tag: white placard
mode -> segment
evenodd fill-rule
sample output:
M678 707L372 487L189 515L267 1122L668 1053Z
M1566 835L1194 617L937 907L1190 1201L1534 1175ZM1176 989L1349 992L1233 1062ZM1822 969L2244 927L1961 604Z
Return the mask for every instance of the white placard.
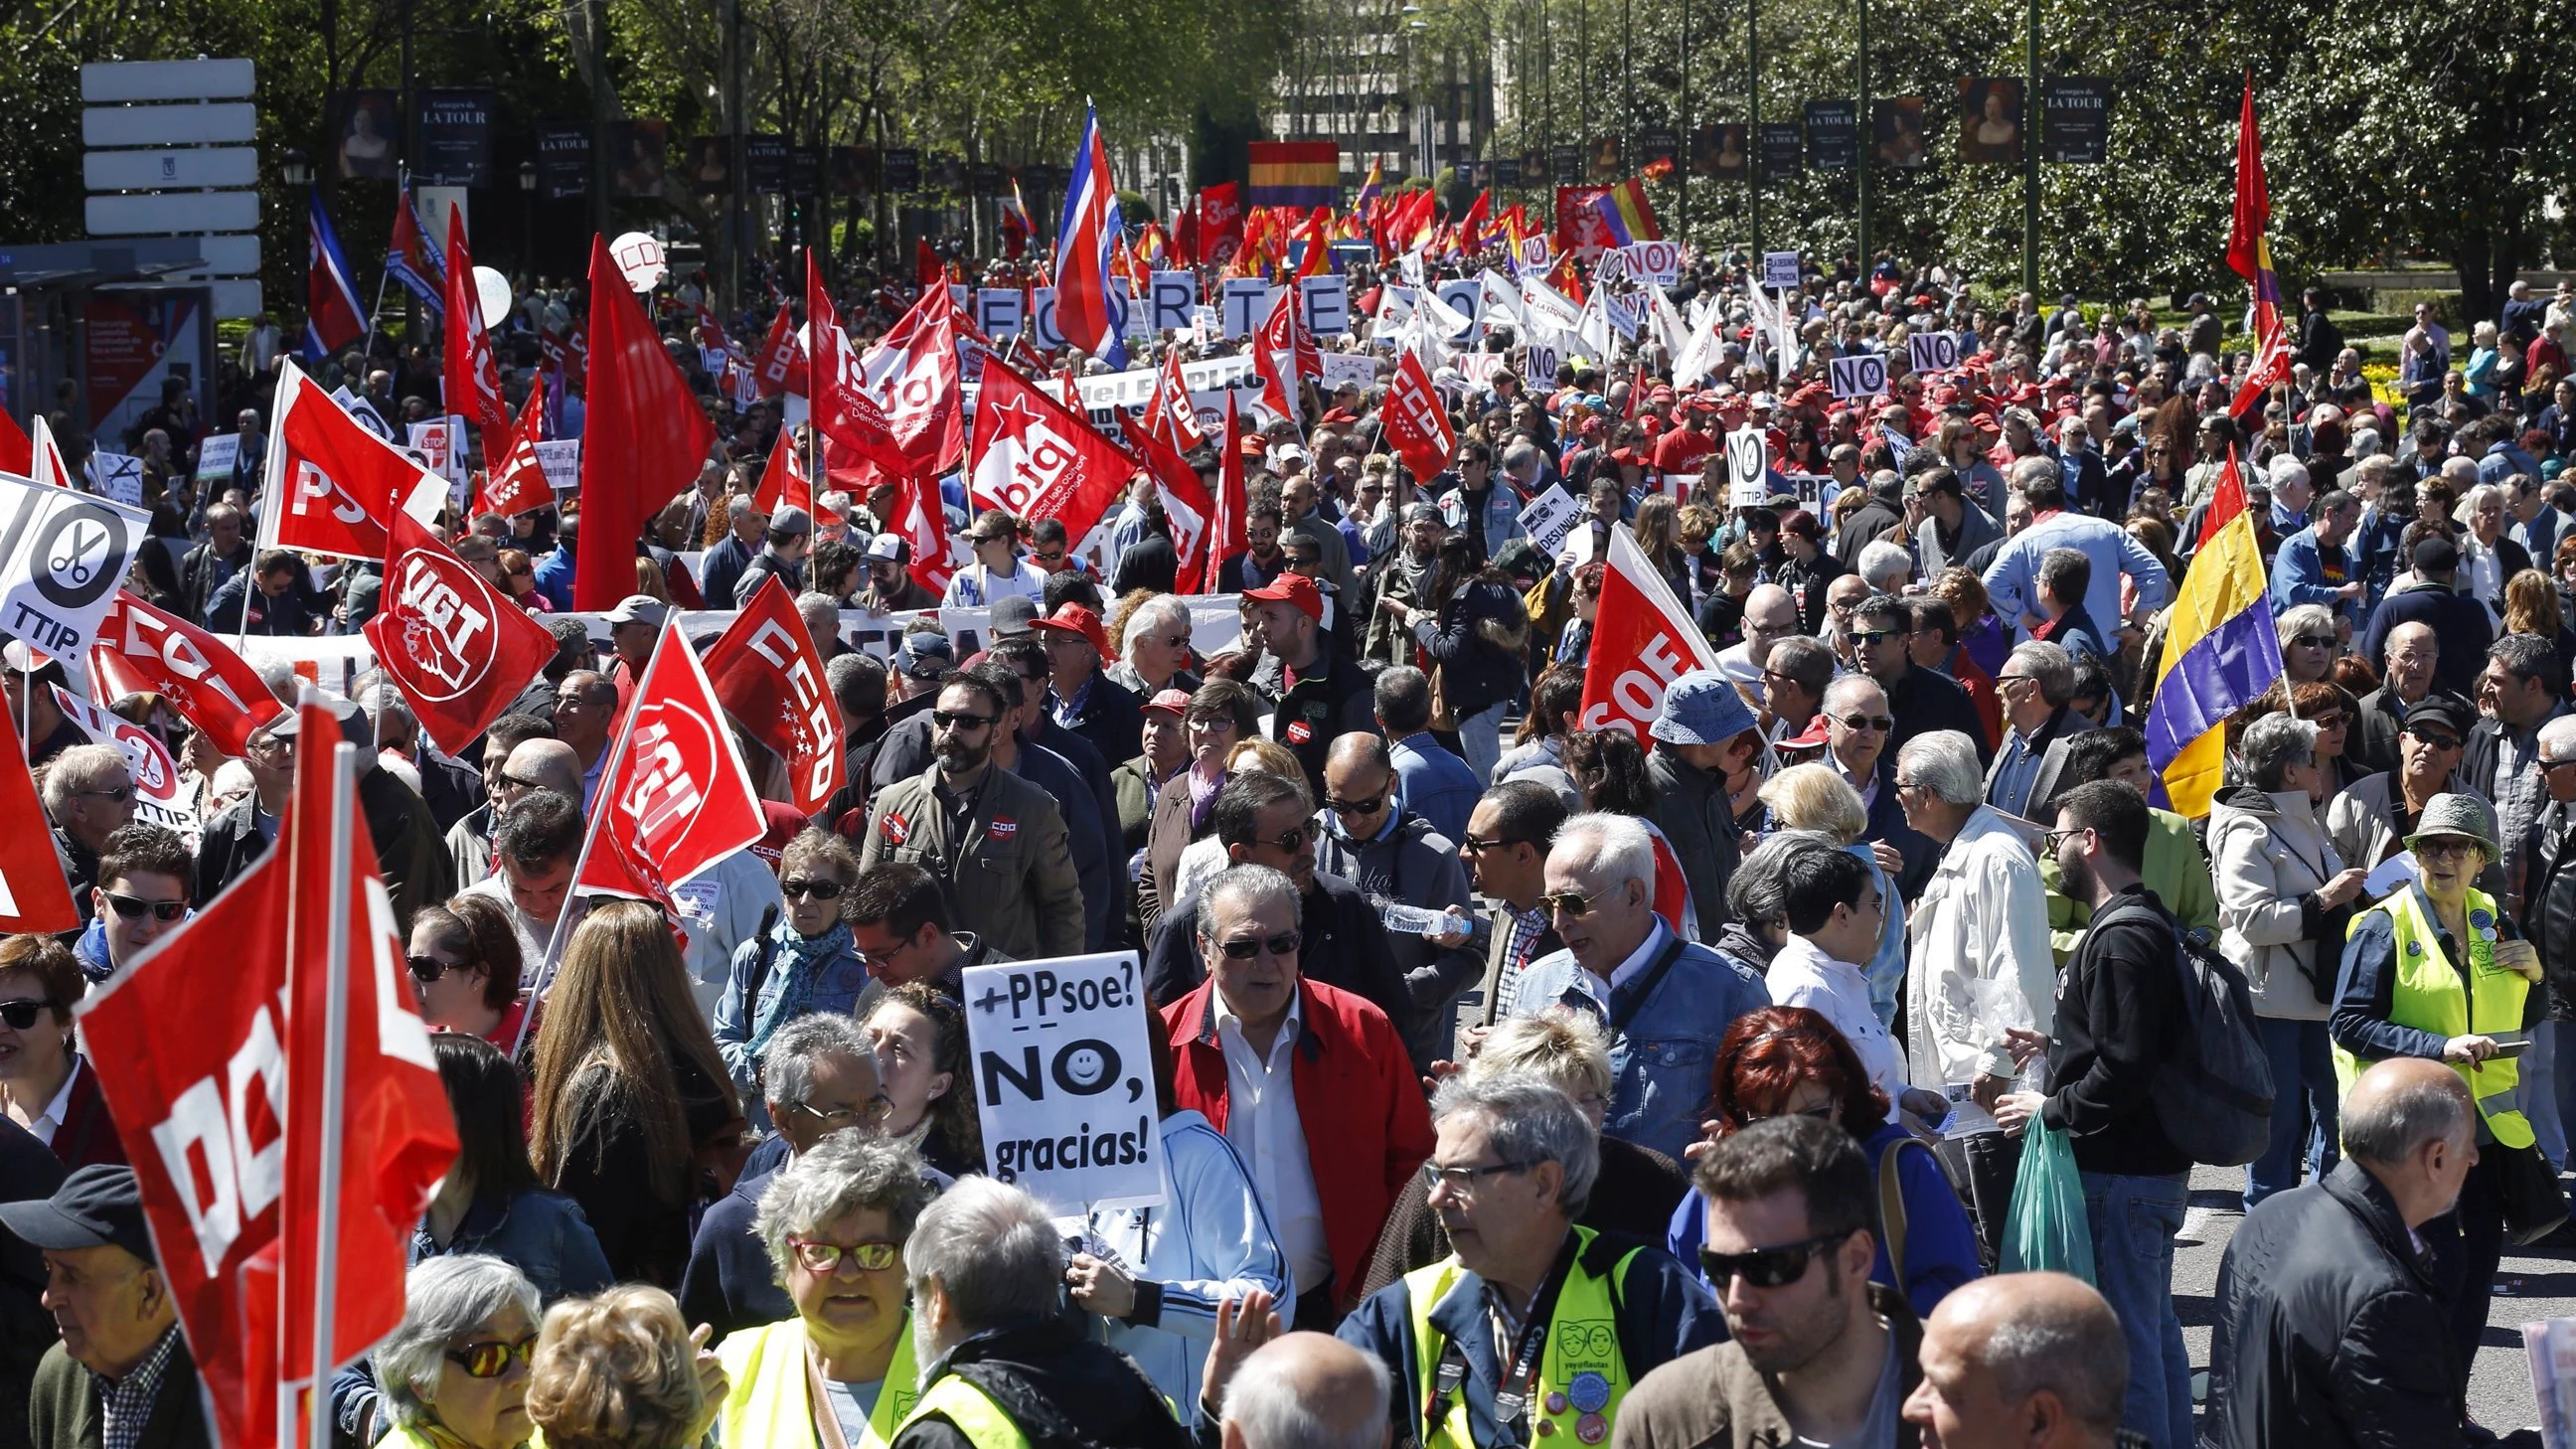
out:
M219 480L229 483L238 460L241 438L237 432L209 436L200 442L198 458L194 476L200 481Z
M453 417L409 424L408 437L409 445L420 453L428 470L447 479L452 485L461 481L463 474L457 441L461 430Z
M1143 308L1154 331L1191 328L1199 294L1195 274L1189 271L1156 271L1151 273Z
M0 627L64 663L76 685L87 686L86 650L145 536L150 517L142 511L98 496L0 474L0 563Z
M969 967L962 976L972 1066L968 1074L977 1101L988 1170L995 1179L1030 1191L1058 1214L1071 1215L1102 1207L1152 1207L1165 1203L1149 1026L1155 1019L1146 1001L1138 956L1118 953ZM998 817L985 828L990 835L1012 823Z
M331 394L332 399L351 415L360 425L387 442L392 442L395 437L390 426L371 402L344 384Z
M1640 242L1618 250L1631 274L1663 287L1672 287L1678 283L1680 270L1680 249L1677 243L1669 241Z
M1557 369L1572 352L1577 341L1569 334L1534 325L1525 348L1523 375L1533 388L1549 391L1554 390Z
M117 502L140 507L143 503L142 460L135 456L95 450L85 465L85 474L93 492Z
M1553 558L1563 549L1564 541L1584 515L1585 510L1561 484L1553 484L1530 501L1520 516L1520 520L1533 545L1542 557Z
M580 439L538 441L533 446L538 464L552 490L559 493L573 491L579 486Z
M1028 294L1028 331L1031 339L1040 349L1055 349L1066 345L1058 326L1056 316L1056 289L1052 287L1032 287Z
M1322 385L1327 393L1336 389L1346 380L1366 389L1374 383L1376 376L1376 359L1369 354L1320 353L1322 369Z
M1763 256L1763 286L1777 290L1795 289L1800 283L1801 269L1801 254L1795 250L1766 252Z
M1839 399L1879 396L1885 393L1887 385L1887 371L1884 358L1874 354L1865 353L1844 357L1836 357L1829 360L1832 394Z
M1502 354L1486 352L1460 353L1450 363L1470 382L1481 386L1489 384L1492 377L1506 360Z
M1268 315L1275 289L1259 278L1225 278L1219 304L1225 337L1230 338L1244 335L1259 327Z
M1938 331L1912 333L1908 338L1909 364L1912 371L1922 373L1946 371L1957 364L1957 339L1954 334Z
M1024 294L1018 288L983 288L975 294L974 319L978 330L988 337L999 338L1017 334L1021 327L1026 305Z
M1324 274L1299 279L1300 301L1308 333L1318 338L1336 337L1350 331L1352 318L1348 278L1339 274Z
M1724 444L1729 507L1760 507L1769 495L1768 480L1767 438L1762 430L1746 427L1725 435Z

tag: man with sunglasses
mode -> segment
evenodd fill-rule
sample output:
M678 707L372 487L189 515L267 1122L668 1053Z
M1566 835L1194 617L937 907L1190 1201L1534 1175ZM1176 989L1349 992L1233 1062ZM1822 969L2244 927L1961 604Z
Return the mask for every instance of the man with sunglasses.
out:
M1981 768L1991 757L1982 722L1965 689L1949 676L1914 663L1912 616L1906 600L1888 592L1867 597L1852 613L1851 636L1858 667L1878 683L1897 722L1887 739L1885 749L1892 753L1920 735L1943 731L1958 731L1976 744Z
M103 983L190 914L188 886L193 861L179 835L160 827L141 823L125 826L109 836L99 858L98 879L90 902L94 915L73 949L85 975L92 984Z
M136 794L126 760L117 746L85 743L64 751L45 769L39 790L54 842L84 923L94 915L97 906L93 896L103 850L109 837L133 820Z
M1315 869L1350 881L1374 904L1399 903L1466 918L1473 908L1465 872L1455 844L1406 807L1385 739L1375 734L1354 732L1335 740L1325 767L1327 791L1316 823ZM1445 947L1420 934L1390 930L1385 933L1394 962L1405 978L1417 1012L1408 1044L1419 1066L1450 1056L1456 1001L1477 975L1479 959L1461 943Z
M1555 1085L1527 1073L1456 1077L1441 1086L1432 1107L1437 1142L1420 1172L1452 1253L1375 1292L1338 1330L1338 1337L1379 1359L1401 1389L1394 1396L1395 1439L1438 1449L1490 1449L1558 1440L1593 1445L1608 1440L1635 1381L1679 1356L1720 1341L1723 1323L1705 1288L1664 1250L1581 1227L1576 1221L1599 1182L1602 1149L1582 1111Z
M1356 1302L1369 1255L1392 1204L1434 1144L1421 1089L1396 1026L1367 999L1310 977L1303 969L1305 911L1298 886L1284 873L1263 864L1237 864L1210 881L1190 907L1167 916L1165 931L1183 931L1206 979L1162 1009L1173 1047L1173 1107L1197 1111L1233 1143L1267 1208L1295 1293L1292 1327L1327 1329Z
M1920 1327L1900 1294L1869 1281L1876 1250L1877 1194L1867 1159L1852 1135L1828 1120L1794 1114L1755 1122L1711 1144L1698 1160L1693 1179L1707 1207L1700 1263L1724 1313L1729 1340L1682 1356L1647 1375L1624 1400L1615 1443L1623 1449L1692 1449L1704 1445L1834 1445L1849 1449L1891 1449L1916 1440L1898 1417L1919 1379Z
M1895 751L1886 744L1897 724L1879 685L1865 674L1843 674L1828 685L1816 724L1801 741L1812 743L1820 726L1827 749L1823 762L1832 765L1860 795L1868 815L1864 836L1881 868L1897 880L1902 898L1910 903L1920 895L1937 860L1938 849L1930 839L1906 824L1895 786Z
M0 1227L43 1254L47 1277L44 1298L62 1335L37 1364L29 1394L28 1441L48 1449L89 1449L109 1440L128 1449L208 1449L211 1443L196 1369L178 1324L173 1288L158 1263L134 1174L127 1167L91 1166L72 1173L49 1199L0 1205ZM105 1429L114 1414L116 1431Z
M581 767L570 747L553 738L552 727L543 717L507 713L493 723L485 735L483 777L486 801L454 824L446 834L445 843L460 884L469 885L491 874L492 840L502 812L534 788L554 789L576 798L580 795Z
M2030 818L2054 796L2065 768L2066 741L2070 736L2096 728L2091 720L2069 708L2074 686L2073 662L2064 647L2041 640L2016 645L1995 677L2007 729L2003 745L1995 754L1986 773L1986 801L2004 814Z

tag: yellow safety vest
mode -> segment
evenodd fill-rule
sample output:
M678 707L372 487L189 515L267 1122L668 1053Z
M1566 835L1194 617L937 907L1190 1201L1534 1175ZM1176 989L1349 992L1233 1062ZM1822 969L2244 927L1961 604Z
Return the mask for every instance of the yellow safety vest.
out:
M809 1389L807 1333L800 1317L730 1333L717 1349L731 1386L718 1420L722 1443L730 1449L787 1449L819 1443ZM912 1330L907 1315L863 1436L849 1449L886 1449L918 1400Z
M2418 887L2408 886L2376 907L2392 922L2394 980L2389 1021L2449 1038L2479 1033L2503 1041L2524 1040L2523 1021L2530 982L2520 974L2497 965L2493 956L2497 906L2491 896L2471 887L2466 894L2469 968L2465 975L2444 957L2437 929ZM2512 1148L2530 1147L2536 1138L2521 1109L2516 1059L2499 1056L2473 1068L2455 1063L2494 1139ZM2333 1049L2339 1093L2347 1095L2365 1065L2338 1042ZM2355 931L2369 913L2354 917Z
M1555 1301L1528 1411L1536 1443L1560 1436L1568 1444L1597 1445L1606 1442L1617 1407L1633 1383L1620 1348L1617 1320L1618 1291L1638 1249L1632 1248L1607 1267L1593 1260L1594 1229L1576 1226L1577 1247ZM1426 1402L1426 1431L1420 1449L1475 1449L1466 1413L1463 1383L1431 1403L1448 1342L1430 1315L1466 1271L1455 1255L1404 1275L1419 1389ZM1497 1344L1501 1373L1510 1374L1513 1345Z
M977 1449L1031 1449L1030 1441L1005 1410L980 1388L952 1371L933 1384L897 1428L897 1434L914 1422L934 1414L948 1419Z
M394 1425L377 1442L376 1449L438 1449L437 1445L417 1428ZM532 1429L523 1449L545 1449L545 1440L541 1429Z

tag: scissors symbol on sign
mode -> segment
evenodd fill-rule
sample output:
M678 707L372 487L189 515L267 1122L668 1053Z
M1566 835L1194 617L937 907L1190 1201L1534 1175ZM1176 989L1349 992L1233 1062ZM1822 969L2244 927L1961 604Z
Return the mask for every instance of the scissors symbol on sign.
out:
M66 538L48 560L49 568L58 580L75 587L87 584L94 574L95 565L91 557L94 548L102 548L108 541L105 530L94 523L75 523L67 532Z

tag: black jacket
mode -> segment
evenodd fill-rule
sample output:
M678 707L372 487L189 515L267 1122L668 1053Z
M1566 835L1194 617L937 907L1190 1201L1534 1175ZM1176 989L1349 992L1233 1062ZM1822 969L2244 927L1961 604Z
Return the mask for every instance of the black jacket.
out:
M1826 591L1833 580L1850 570L1830 552L1820 552L1813 561L1802 563L1792 559L1782 563L1772 579L1790 593L1799 612L1801 633L1813 635L1821 634L1827 611Z
M46 1353L33 1378L27 1427L38 1449L100 1449L106 1440L101 1391L97 1380L58 1343ZM195 1367L184 1341L175 1347L137 1437L131 1441L134 1449L210 1449L213 1441L204 1413L204 1399Z
M1845 517L1836 535L1834 551L1845 571L1855 571L1860 552L1902 521L1902 514L1874 497Z
M205 621L205 613L221 583L217 576L220 564L226 577L248 571L257 553L252 542L245 537L229 555L219 554L210 542L199 544L188 552L179 567L179 612L190 621L202 625Z
M2205 1444L2230 1449L2296 1444L2311 1449L2368 1444L2430 1449L2465 1444L2466 1382L2450 1343L2446 1306L2388 1191L2356 1163L2346 1159L2321 1181L2271 1197L2248 1213L2220 1263Z
M1727 885L1740 862L1740 843L1723 777L1688 764L1666 744L1653 743L1645 764L1653 798L1648 816L1671 844L1692 896L1700 941L1714 941L1729 918L1726 896Z
M2432 628L2441 645L2435 668L2435 687L2468 698L2476 698L2487 649L2495 639L2495 628L2483 605L2437 581L2423 580L2391 592L2373 614L2359 653L2367 661L2381 661L2388 632L2400 623L2419 622Z
M59 1337L59 1329L41 1300L48 1275L41 1252L13 1234L0 1233L0 1449L27 1449L29 1387L40 1362ZM48 1199L67 1174L66 1166L44 1142L5 1117L0 1117L0 1202Z
M1462 720L1515 697L1524 676L1529 620L1523 600L1507 585L1480 578L1469 582L1439 608L1434 633L1425 647L1438 669L1444 699L1454 719Z
M1981 767L1991 765L1994 752L1978 713L1963 686L1937 670L1911 665L1886 693L1895 727L1888 736L1883 750L1890 759L1910 740L1927 733L1948 730L1964 734L1975 748Z
M1319 649L1313 664L1300 673L1294 686L1286 688L1284 666L1277 656L1264 653L1251 682L1255 691L1274 706L1271 737L1287 747L1305 769L1312 797L1320 800L1326 794L1322 772L1333 739L1346 732L1376 732L1373 681L1354 661L1336 657L1330 649Z
M2544 968L2551 1020L2576 1020L2576 807L2553 801L2544 806L2531 831L2522 859L2529 863L2521 928L2524 938L2538 944Z
M2114 900L2135 897L2155 906L2163 921L2152 925L2128 915L2087 930L2061 975L2048 1062L2049 1093L2041 1115L2048 1125L2068 1134L2076 1164L2081 1171L2142 1176L2187 1173L2192 1161L2170 1141L2156 1115L2153 1091L2159 1070L2182 1049L2185 1026L2172 920L2152 891L2133 884ZM2093 913L2097 922L2112 909L2107 905Z
M984 1392L1010 1417L1032 1449L1181 1449L1188 1439L1151 1380L1122 1352L1088 1340L1069 1319L1051 1318L979 1334L954 1348L934 1370L930 1385L954 1373ZM891 1449L974 1449L974 1442L944 1417L934 1415L914 1421L895 1436Z
M1071 731L1089 742L1107 761L1126 761L1142 753L1142 702L1133 691L1109 678L1103 670L1096 670L1084 696L1082 708ZM1050 693L1050 715L1060 699Z
M256 590L256 576L247 569L238 571L208 598L203 626L215 634L255 634L263 636L300 637L316 633L316 617L298 591L292 588L273 597ZM255 596L246 631L241 623L246 600Z
M1300 900L1300 973L1320 982L1362 996L1383 1011L1400 1035L1411 1031L1415 1013L1408 984L1389 947L1386 930L1367 897L1348 880L1319 870ZM1196 940L1196 900L1172 906L1157 921L1145 960L1146 988L1156 1008L1165 1007L1187 995L1206 979L1206 968Z

